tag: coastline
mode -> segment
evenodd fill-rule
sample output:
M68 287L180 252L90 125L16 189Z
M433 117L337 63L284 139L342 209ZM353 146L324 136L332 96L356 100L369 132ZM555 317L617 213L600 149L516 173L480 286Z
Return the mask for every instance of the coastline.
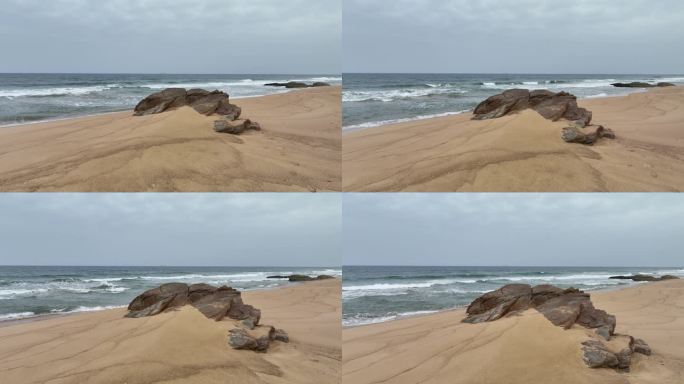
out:
M684 375L684 332L680 326L684 323L684 311L681 306L684 280L667 281L639 284L615 290L592 292L592 300L597 307L617 316L617 333L631 334L647 340L654 352L653 356L641 356L633 363L631 372L626 374L612 370L590 369L582 363L579 343L587 337L590 331L577 326L567 330L554 326L535 311L529 310L520 315L482 324L465 324L460 322L465 315L465 309L456 310L343 329L343 344L345 352L343 363L344 382L364 384L376 382L407 383L419 382L440 383L490 383L499 382L518 383L541 382L572 383L590 382L623 383L628 377L630 383L677 383Z
M341 86L330 86L241 99L239 103L245 117L260 123L264 131L236 136L215 133L212 128L215 117L202 116L188 107L156 115L136 117L129 111L49 122L33 123L0 128L0 190L10 192L223 192L338 191L341 187L339 160L341 150L340 115Z
M468 305L463 305L456 307L438 310L424 311L430 313L419 313L397 316L397 318L369 323L350 325L342 325L343 329L350 329L375 325L416 318L424 317L428 317L445 313L457 312L461 312L465 318L465 311ZM640 285L653 283L651 282L633 282L623 286L606 287L593 290L585 290L585 292L592 294L597 294L608 293L636 287Z
M120 382L137 383L180 380L191 383L222 383L228 380L247 383L276 383L289 382L314 383L338 383L341 357L341 308L339 301L341 282L338 278L258 291L243 292L244 301L262 310L262 323L285 329L290 335L290 344L276 344L265 354L230 349L226 344L227 331L234 326L230 320L215 322L207 319L193 308L188 307L147 318L133 319L123 318L126 309L117 309L63 316L0 328L0 371L7 380L34 383L50 381L108 383Z
M626 96L580 99L579 105L593 111L594 123L614 130L617 140L604 140L592 146L565 143L560 138L561 129L568 124L562 121L552 122L529 110L494 120L472 121L472 113L395 124L343 133L343 190L349 192L547 192L599 192L684 191L684 181L680 176L684 171L684 135L678 128L684 120L684 87L679 86L632 93Z

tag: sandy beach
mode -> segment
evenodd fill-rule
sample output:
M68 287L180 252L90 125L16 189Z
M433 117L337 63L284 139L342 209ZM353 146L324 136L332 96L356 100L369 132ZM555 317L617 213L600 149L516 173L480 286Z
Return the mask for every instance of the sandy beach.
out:
M457 310L343 330L343 383L474 383L509 384L549 383L572 384L595 383L619 384L681 383L684 379L684 280L643 284L615 291L594 293L591 298L597 308L603 309L617 317L616 333L623 333L647 340L653 351L652 356L634 355L630 373L619 373L610 369L590 369L582 362L580 343L588 338L588 330L576 325L567 331L553 325L535 310L528 310L521 315L481 324L464 324L460 322L465 317L465 310Z
M288 287L264 291L250 291L243 294L244 301L262 310L262 324L274 325L287 331L290 337L290 344L279 343L271 346L267 353L234 350L226 345L228 330L233 327L232 321L215 322L206 318L198 311L191 307L153 317L136 319L124 318L125 310L121 309L58 317L40 321L18 323L0 328L0 377L6 383L146 383L339 383L341 352L340 338L341 334L340 280L329 280L293 285Z
M491 120L471 121L472 113L383 126L350 132L343 135L343 191L472 191L481 192L538 191L684 191L684 86L651 90L622 97L599 98L579 100L579 105L593 111L593 124L603 125L616 133L617 140L602 140L592 147L562 142L560 132L568 123L545 120L536 112L527 110L519 114Z
M144 192L149 191L180 192L303 191L335 191L341 188L340 154L341 90L338 86L293 91L283 94L232 100L243 109L243 116L260 123L264 131L235 136L213 132L213 121L218 118L202 116L189 107L156 115L134 117L131 111L35 124L0 128L0 191L37 191Z

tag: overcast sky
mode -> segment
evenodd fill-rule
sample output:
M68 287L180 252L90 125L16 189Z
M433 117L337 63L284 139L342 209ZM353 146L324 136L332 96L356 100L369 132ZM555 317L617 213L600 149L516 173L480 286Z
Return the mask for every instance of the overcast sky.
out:
M312 266L333 267L341 265L341 199L340 194L1 194L0 199L0 265L96 265L129 266L147 265L158 266Z
M3 0L0 13L0 53L0 72L175 73L242 73L333 74L341 72L341 0L163 0Z
M344 72L521 73L626 73L635 74L652 73L678 74L684 72L684 1L677 0L392 0L344 0L343 19Z
M649 194L345 194L343 199L344 245L344 265L442 265L465 266L665 266L684 267L684 198L679 194Z

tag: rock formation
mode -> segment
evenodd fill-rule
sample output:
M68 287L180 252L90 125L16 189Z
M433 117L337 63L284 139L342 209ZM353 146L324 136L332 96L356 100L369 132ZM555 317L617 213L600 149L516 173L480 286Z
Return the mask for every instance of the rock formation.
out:
M632 88L645 88L662 87L666 87L675 86L675 84L664 82L660 82L655 84L643 82L632 82L628 83L616 83L610 84L615 87Z
M276 275L266 277L272 279L287 279L291 282L300 282L313 281L331 279L335 278L333 276L325 275L320 275L316 277L312 277L307 275L293 274L295 275Z
M565 142L592 145L597 142L601 138L615 139L615 135L613 131L602 126L599 126L592 132L587 133L582 129L573 125L573 127L566 127L562 129L561 137Z
M600 138L615 138L613 131L602 126L596 127L593 132L587 132L582 128L591 129L592 112L578 106L576 96L565 92L554 93L546 90L537 90L531 91L524 89L513 89L490 97L475 107L473 120L482 120L498 118L528 109L534 110L547 119L554 121L563 119L571 122L571 126L564 128L561 133L561 137L565 142L592 145Z
M478 323L494 321L504 317L520 313L528 309L535 309L546 317L554 325L568 329L576 324L589 329L594 329L596 335L608 341L618 337L612 344L624 343L617 351L609 348L600 340L593 339L583 342L583 358L586 364L593 368L607 367L628 371L633 353L651 354L650 348L644 341L630 336L615 334L616 320L614 316L594 307L589 294L574 288L563 289L549 285L541 285L533 287L526 284L511 284L480 296L469 305L466 312L468 316L461 321L467 323Z
M226 133L236 135L240 135L245 132L251 130L256 131L260 131L261 127L259 124L248 119L244 120L238 120L222 119L214 121L214 131L221 133Z
M281 83L275 82L277 83L268 83L264 86L277 87L284 87L289 89L298 88L306 88L319 87L330 86L330 84L323 82L315 82L310 85L302 82L290 81L292 82Z
M631 280L639 282L651 282L669 280L675 279L679 279L679 277L671 275L665 275L658 277L650 275L637 274L630 276L611 276L610 279L614 279Z
M239 118L241 114L241 109L235 105L229 103L229 95L218 90L211 92L201 89L192 89L188 91L182 88L169 88L151 95L139 102L134 111L136 116L141 116L160 113L185 106L189 106L195 109L199 113L208 116L215 114L224 116L233 120Z
M259 352L263 352L267 351L273 341L278 341L288 343L290 339L284 330L271 327L265 335L255 335L243 329L237 328L230 330L227 342L230 347L240 350L251 350Z
M249 319L258 326L261 315L261 311L250 305L244 304L241 297L241 292L232 288L224 286L219 288L206 284L195 284L189 285L182 283L169 283L147 291L136 297L128 306L129 313L125 317L136 318L154 316L166 311L187 305L193 306L208 318L220 321L226 317L236 320L244 320Z

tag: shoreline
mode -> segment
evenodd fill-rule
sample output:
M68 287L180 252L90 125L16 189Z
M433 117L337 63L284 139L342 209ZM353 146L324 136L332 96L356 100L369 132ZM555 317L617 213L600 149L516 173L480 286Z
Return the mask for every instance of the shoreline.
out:
M131 114L135 111L132 109L136 106L130 107L132 108L120 109L111 111L87 114L79 115L72 115L60 117L56 117L43 120L39 120L28 122L0 124L0 129L27 126L46 123L62 122L87 118L94 118L116 114ZM309 88L304 88L302 89L288 89L278 92L274 92L265 94L245 96L230 96L230 100L244 100L275 95L280 95L304 90ZM331 87L340 86L338 85L331 85Z
M397 321L438 315L446 313L462 311L464 312L468 305L454 307L440 310L425 310L425 312L431 311L428 313L418 313L400 316L396 314L397 318L386 320L368 323L353 325L342 325L342 329L350 329L371 326L379 324L391 323ZM585 289L584 291L591 294L598 293L609 293L623 290L646 284L651 284L654 282L632 282L620 287L607 287L594 290L589 290Z
M114 311L127 308L128 305L115 306L105 305L101 305L102 309L87 310L81 311L73 311L61 313L50 313L38 314L21 318L0 320L0 328L48 320L72 316L108 311ZM255 292L274 291L300 285L314 282L313 280L308 282L291 282L288 284L275 287L269 287L248 289L240 290L240 292ZM334 277L334 279L327 279L333 281L343 281L338 277Z
M375 128L386 127L405 123L414 122L436 119L465 114L472 113L475 107L465 110L439 113L431 115L416 116L416 117L381 121L375 122L369 122L351 125L342 127L343 135L351 133ZM577 98L578 102L582 100L594 100L616 98L622 98L627 97L633 94L650 92L658 88L637 88L639 89L620 95L600 95ZM684 87L684 84L678 84L674 87ZM530 88L521 88L519 89L525 89L534 90ZM501 92L506 91L504 88Z

